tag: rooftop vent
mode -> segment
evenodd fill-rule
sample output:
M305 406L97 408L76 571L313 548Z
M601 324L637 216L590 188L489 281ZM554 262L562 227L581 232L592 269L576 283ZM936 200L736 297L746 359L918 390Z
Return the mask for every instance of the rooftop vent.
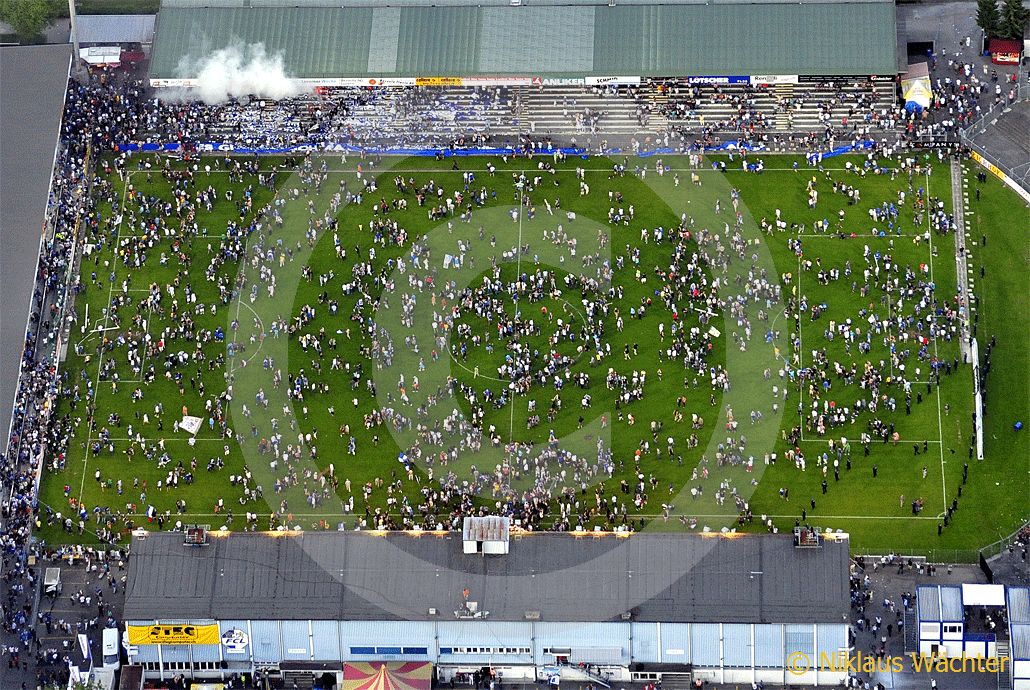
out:
M809 527L796 527L794 530L794 546L797 548L821 548L821 539L817 530Z
M479 553L486 554L501 555L509 553L510 537L510 523L508 518L497 516L486 516L482 517L465 517L463 521L463 550L465 554L472 554Z
M209 544L209 535L210 525L187 525L185 528L184 545L189 547L206 546Z
M454 612L456 619L483 619L489 617L489 611L480 610L478 602L472 601L464 601L459 609Z

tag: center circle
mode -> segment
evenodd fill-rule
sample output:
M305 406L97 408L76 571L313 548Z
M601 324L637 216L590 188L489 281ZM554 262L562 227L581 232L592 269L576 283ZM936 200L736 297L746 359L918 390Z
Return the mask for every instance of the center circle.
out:
M518 394L528 393L533 383L544 384L549 378L563 376L581 360L603 333L602 319L606 306L580 278L552 267L536 266L530 271L503 264L488 271L463 291L452 310L453 328L450 345L450 358L468 377L501 383ZM580 293L580 304L576 304L565 295L574 291Z

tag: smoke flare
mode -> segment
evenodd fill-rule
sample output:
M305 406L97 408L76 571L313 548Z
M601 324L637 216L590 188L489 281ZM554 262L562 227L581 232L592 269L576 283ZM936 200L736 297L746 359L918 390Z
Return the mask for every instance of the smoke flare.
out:
M304 88L300 82L286 75L282 53L269 54L262 43L246 45L238 43L218 50L198 60L182 57L175 72L182 78L196 79L197 85L188 96L210 104L222 103L232 98L248 96L277 100L294 96L302 92Z

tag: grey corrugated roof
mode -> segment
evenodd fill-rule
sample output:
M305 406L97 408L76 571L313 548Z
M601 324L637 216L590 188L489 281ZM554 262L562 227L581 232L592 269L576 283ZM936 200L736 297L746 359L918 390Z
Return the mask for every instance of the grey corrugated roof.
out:
M733 0L702 3L695 0L618 2L613 8L596 0L531 2L518 7L490 0L476 5L445 0L431 5L425 0L350 0L328 6L324 0L288 0L288 8L277 0L165 0L159 16L151 67L152 78L191 78L195 75L176 70L183 56L195 61L234 42L263 43L269 53L283 53L287 73L298 78L512 75L523 76L666 76L767 74L846 75L894 74L897 70L895 8L893 1L842 2L837 0L744 2ZM381 28L373 15L388 23Z
M1011 647L1010 652L1013 661L1026 661L1030 660L1030 624L1013 624L1011 627Z
M938 586L934 585L917 586L917 597L918 621L935 622L941 621L940 598L940 591Z
M135 42L140 43L149 43L153 40L154 34L156 15L78 15L76 24L78 35L78 39L81 44L111 44Z
M287 536L241 533L212 538L209 546L186 548L181 533L154 533L132 543L124 616L131 620L171 618L254 619L431 620L427 609L436 608L443 619L452 619L466 587L491 620L523 620L527 611L539 611L542 621L617 621L624 612L641 621L702 622L840 622L849 608L848 543L826 543L821 549L794 549L792 536L743 535L732 537L644 533L618 539L613 536L576 538L565 534L537 533L512 541L508 556L464 555L460 534L411 536L400 532L378 537L366 532L314 532Z
M961 587L957 585L945 585L940 587L941 609L941 616L943 621L962 621L964 618Z
M257 8L280 7L298 8L373 7L430 6L510 6L510 0L432 0L162 0L161 7L194 8L221 7L238 8ZM616 0L619 5L694 5L717 4L782 4L789 0ZM554 6L585 5L608 6L610 0L521 0L523 6ZM801 4L841 3L845 4L866 3L882 3L887 0L796 0Z
M1030 588L1024 587L1009 587L1006 592L1007 596L1008 614L1010 621L1015 624L1030 624Z

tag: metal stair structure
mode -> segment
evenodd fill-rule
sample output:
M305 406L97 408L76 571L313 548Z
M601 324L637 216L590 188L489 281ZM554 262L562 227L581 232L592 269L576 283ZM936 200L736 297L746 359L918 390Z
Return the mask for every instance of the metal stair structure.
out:
M997 674L998 682L998 690L1008 690L1013 687L1013 683L1011 675L1012 671L1010 644L1010 640L998 640L996 644L996 657L999 659L1006 658L1010 660L1004 667L1004 671Z
M904 650L906 654L913 653L918 653L918 623L916 614L914 609L904 611Z

